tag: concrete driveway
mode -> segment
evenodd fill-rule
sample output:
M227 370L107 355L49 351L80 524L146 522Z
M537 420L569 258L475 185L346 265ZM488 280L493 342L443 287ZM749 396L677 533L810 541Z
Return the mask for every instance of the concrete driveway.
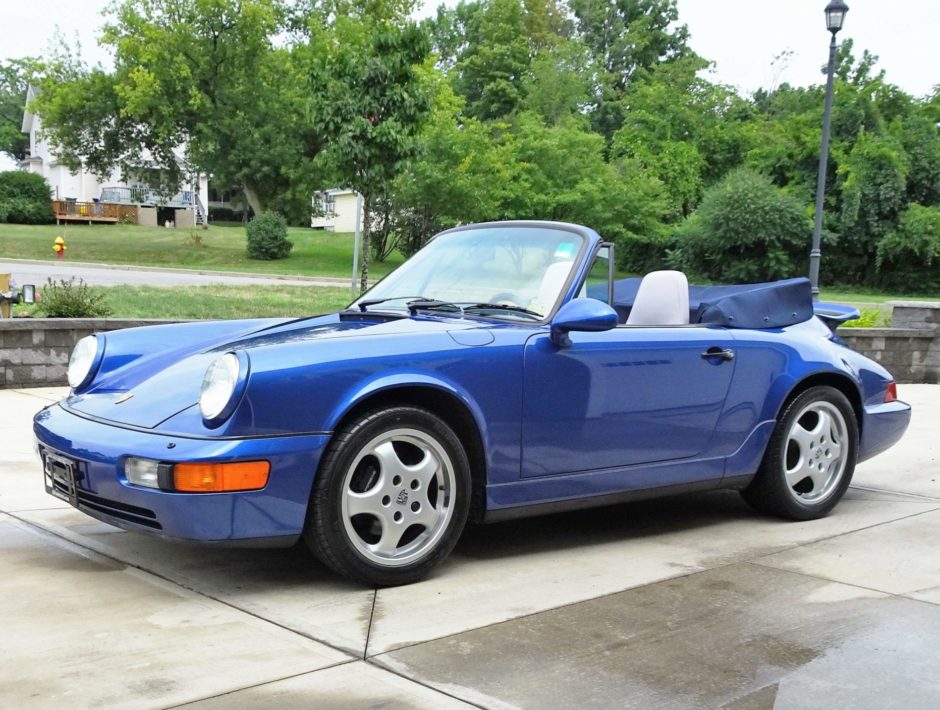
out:
M7 707L166 707L192 703L197 707L521 707L934 708L940 692L940 387L907 385L900 394L916 406L912 428L899 446L858 468L853 488L831 517L811 523L784 522L754 515L733 492L703 494L469 529L449 561L426 583L375 592L338 581L303 550L232 550L170 544L103 525L44 494L32 442L30 416L65 392L61 389L0 390L0 696Z

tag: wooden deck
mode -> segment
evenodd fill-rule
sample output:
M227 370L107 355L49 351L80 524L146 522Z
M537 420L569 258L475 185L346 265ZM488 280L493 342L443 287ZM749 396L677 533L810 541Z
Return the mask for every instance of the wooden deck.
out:
M115 223L119 222L136 224L138 220L137 209L136 205L126 205L114 203L94 202L82 202L67 200L53 200L52 202L57 224L71 221L93 223Z

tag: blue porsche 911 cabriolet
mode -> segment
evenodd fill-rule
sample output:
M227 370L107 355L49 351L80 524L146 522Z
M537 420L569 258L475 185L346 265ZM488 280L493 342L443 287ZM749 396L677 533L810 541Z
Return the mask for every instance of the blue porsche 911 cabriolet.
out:
M291 544L302 537L322 561L341 574L367 584L392 585L418 581L449 554L468 520L488 521L690 490L736 488L758 510L801 521L826 515L846 492L856 464L896 443L909 423L910 407L897 399L895 382L885 368L840 344L835 327L857 311L813 303L806 278L758 285L690 287L680 271L656 271L640 279L614 281L613 246L585 227L549 222L505 222L464 226L447 231L340 313L308 318L189 323L94 334L77 343L68 367L70 395L36 415L34 426L48 491L94 517L123 528L177 539L248 544Z

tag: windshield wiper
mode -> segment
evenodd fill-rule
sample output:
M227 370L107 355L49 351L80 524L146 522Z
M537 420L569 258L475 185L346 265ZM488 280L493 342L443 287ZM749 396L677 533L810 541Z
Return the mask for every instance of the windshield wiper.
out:
M400 296L383 298L369 299L361 301L357 304L361 312L366 312L367 308L370 306L376 305L390 301L407 299L426 300L431 300L424 296L419 295L415 296Z
M544 316L543 314L529 310L521 306L505 303L476 303L478 304L466 305L462 309L466 311L473 310L505 310L527 315L532 316L540 321Z
M451 302L427 298L421 298L410 301L406 304L411 314L415 315L418 309L430 310L437 309L446 310L461 313L462 315L464 309L460 306Z
M406 304L411 315L415 315L418 309L432 310L437 309L463 313L463 309L458 305L454 303L440 300L421 295L416 296L401 296L363 300L357 304L361 312L366 312L368 307L390 301L410 299Z

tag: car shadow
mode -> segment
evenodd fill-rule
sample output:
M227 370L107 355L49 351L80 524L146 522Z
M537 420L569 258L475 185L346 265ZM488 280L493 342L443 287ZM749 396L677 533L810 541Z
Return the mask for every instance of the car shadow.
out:
M483 560L591 546L618 541L634 540L694 530L706 531L709 527L735 520L757 519L761 516L748 507L736 491L722 490L685 494L568 512L550 514L495 523L469 526L454 551L461 557Z

